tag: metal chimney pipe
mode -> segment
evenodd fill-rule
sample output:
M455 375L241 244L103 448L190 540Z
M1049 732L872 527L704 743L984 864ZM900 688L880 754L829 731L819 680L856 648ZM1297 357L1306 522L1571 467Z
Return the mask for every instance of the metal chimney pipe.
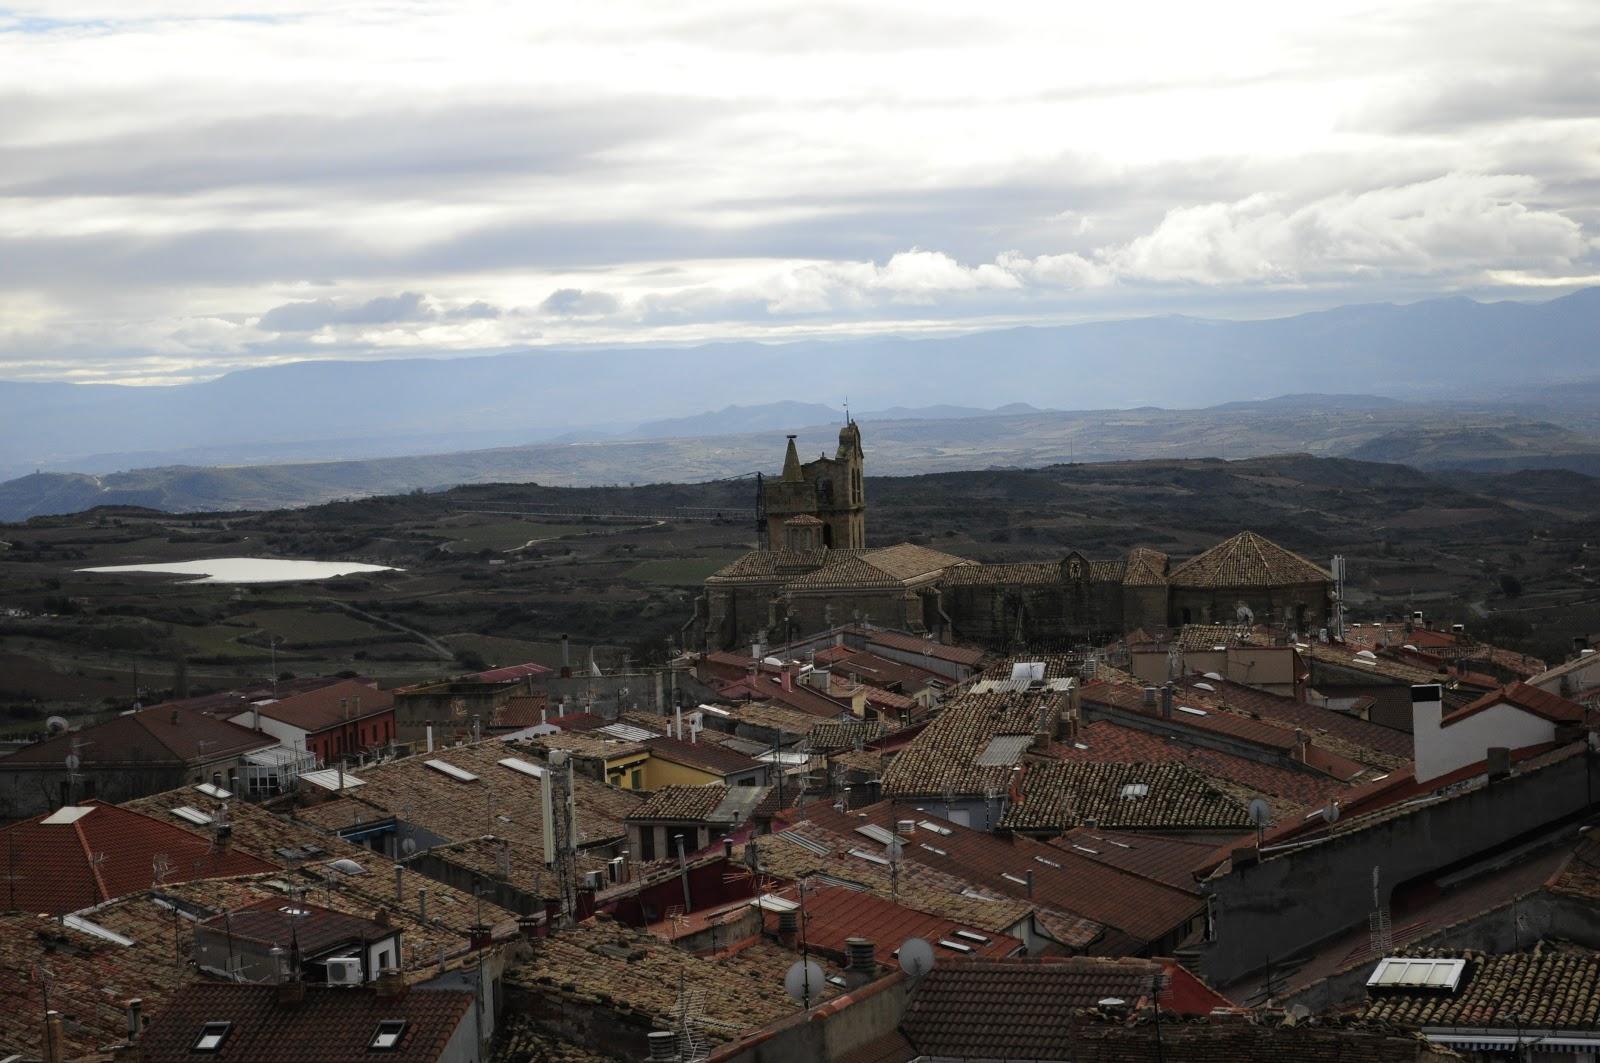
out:
M874 944L870 939L851 937L845 940L846 968L851 971L868 972L875 970L876 965Z
M650 1063L668 1063L679 1059L675 1032L670 1031L652 1031L647 1036Z
M427 888L419 888L418 893L418 907L419 919L425 923L427 920Z
M434 738L432 721L426 722L426 751L431 754L434 750Z

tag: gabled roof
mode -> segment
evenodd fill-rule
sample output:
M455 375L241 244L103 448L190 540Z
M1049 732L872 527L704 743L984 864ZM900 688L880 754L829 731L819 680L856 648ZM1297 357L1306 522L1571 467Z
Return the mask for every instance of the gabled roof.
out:
M711 742L687 742L668 737L657 737L643 743L652 756L723 776L762 767L761 763L743 754Z
M1244 531L1179 565L1169 573L1168 581L1172 586L1207 588L1272 587L1324 582L1332 583L1332 576L1325 569L1253 532Z
M275 871L275 865L239 850L218 845L179 826L125 808L91 801L0 828L0 860L6 861L12 879L0 894L6 907L16 910L61 915L150 888L155 878L165 883Z
M934 945L936 954L949 961L971 957L1001 958L1017 954L1025 947L1021 940L931 914L856 890L837 886L813 885L804 892L807 948L819 950L842 963L846 958L845 939L856 936L873 942L878 962L886 966L895 965L895 953L908 938L919 937ZM779 929L777 912L767 912L763 918L770 932ZM792 887L779 892L786 899L799 901L798 888ZM937 944L942 940L964 945L970 953Z
M1147 548L1137 547L1128 551L1122 583L1126 586L1163 586L1167 584L1168 556L1162 552Z
M182 765L208 762L279 744L277 739L194 709L160 706L117 716L105 722L22 748L0 760L0 770L38 767L61 768L68 753L79 755L82 769L91 770L134 765Z
M738 825L748 819L767 794L767 787L727 787L718 783L702 786L667 786L657 791L627 816L629 822L676 820Z
M1022 776L1020 800L1013 802L999 822L1002 829L1029 831L1061 831L1093 821L1106 828L1215 830L1246 829L1251 825L1245 805L1225 794L1200 773L1182 763L1086 763L1058 762L1030 766Z
M387 712L392 708L394 701L392 694L353 680L348 680L259 706L261 716L313 733L347 722Z
M1489 693L1471 703L1444 716L1440 726L1449 726L1478 713L1500 705L1510 705L1550 722L1558 724L1582 723L1585 718L1585 710L1581 705L1531 685L1516 682Z
M376 1058L414 1063L434 1063L442 1057L453 1034L470 1013L474 995L464 990L415 989L384 999L375 988L306 985L304 998L291 1007L278 1003L278 986L197 982L180 992L154 1020L140 1039L140 1059L146 1063L192 1063L197 1059L244 1063L369 1063ZM229 1022L229 1027L217 1050L200 1055L192 1050L206 1023ZM403 1020L404 1024L394 1048L375 1052L371 1046L380 1021Z

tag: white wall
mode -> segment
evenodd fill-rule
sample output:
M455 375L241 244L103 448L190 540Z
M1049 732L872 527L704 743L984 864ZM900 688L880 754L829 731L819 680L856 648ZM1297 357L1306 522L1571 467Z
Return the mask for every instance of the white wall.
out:
M260 727L261 731L276 738L285 747L301 751L307 750L305 744L306 732L302 729L270 718L263 713L260 718ZM231 721L247 728L252 727L253 715L250 711L231 717Z
M1508 704L1496 705L1468 716L1449 726L1440 726L1440 703L1422 702L1413 704L1416 777L1419 782L1426 782L1485 759L1487 750L1493 747L1519 748L1552 741L1555 734L1555 724Z
M1531 684L1547 692L1563 696L1570 696L1582 690L1600 685L1600 653L1590 653L1583 663L1563 674L1549 679L1534 678Z

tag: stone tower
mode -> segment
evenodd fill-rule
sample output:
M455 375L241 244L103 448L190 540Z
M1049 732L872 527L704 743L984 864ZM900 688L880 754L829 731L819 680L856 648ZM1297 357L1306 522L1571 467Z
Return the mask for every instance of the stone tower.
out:
M768 524L768 542L776 549L790 548L791 542L801 541L794 528L785 526L794 517L807 516L821 522L819 546L835 549L865 549L864 455L859 428L853 420L840 429L838 447L834 458L823 455L811 462L801 463L793 434L789 438L781 479L765 483L764 500ZM803 539L810 543L810 532Z

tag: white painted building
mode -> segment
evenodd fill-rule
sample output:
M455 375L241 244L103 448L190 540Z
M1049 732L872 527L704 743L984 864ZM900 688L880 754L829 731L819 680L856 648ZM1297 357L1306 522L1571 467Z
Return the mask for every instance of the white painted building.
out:
M1487 759L1490 748L1514 750L1555 741L1560 726L1580 724L1584 718L1584 708L1559 696L1523 683L1512 683L1444 716L1441 687L1437 684L1412 686L1415 771L1417 782L1428 782Z

